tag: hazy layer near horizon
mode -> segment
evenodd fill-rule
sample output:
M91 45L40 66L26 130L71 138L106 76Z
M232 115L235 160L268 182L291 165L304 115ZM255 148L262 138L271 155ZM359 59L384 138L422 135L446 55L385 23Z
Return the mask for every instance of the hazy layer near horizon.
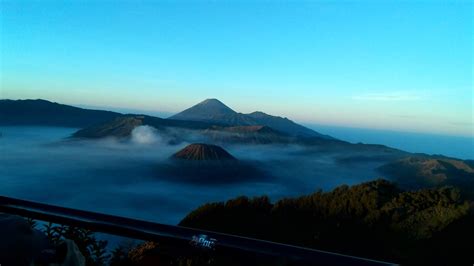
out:
M472 137L441 135L423 133L403 132L375 129L354 128L348 127L321 125L307 124L305 126L333 137L354 143L380 144L410 152L416 153L439 154L454 157L461 159L474 159L474 136Z

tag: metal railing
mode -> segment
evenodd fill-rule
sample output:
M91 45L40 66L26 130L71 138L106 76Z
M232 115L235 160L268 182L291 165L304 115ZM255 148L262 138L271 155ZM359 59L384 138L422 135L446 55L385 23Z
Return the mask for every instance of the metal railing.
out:
M0 212L26 217L38 220L88 229L92 231L149 241L164 242L177 246L181 250L194 249L205 249L209 252L224 251L228 254L234 251L240 251L256 253L262 255L276 257L283 257L290 260L301 261L311 264L330 265L394 265L390 263L340 254L267 241L232 235L184 227L168 225L111 215L69 208L12 198L0 195Z

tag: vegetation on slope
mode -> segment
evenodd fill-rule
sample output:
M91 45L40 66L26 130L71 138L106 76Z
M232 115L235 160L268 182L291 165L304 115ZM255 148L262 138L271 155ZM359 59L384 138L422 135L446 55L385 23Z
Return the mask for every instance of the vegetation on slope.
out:
M402 191L393 183L381 179L353 186L341 186L329 192L318 191L312 194L296 198L286 198L273 203L265 196L252 198L240 197L224 202L208 203L188 214L179 224L184 226L285 243L363 257L410 265L459 265L472 263L474 259L474 251L470 242L474 237L474 203L463 199L458 189L450 187L426 189L415 191ZM113 251L109 264L114 265L273 265L300 265L291 262L239 254L201 253L186 253L182 250L166 243L156 243L146 242L130 248L119 247ZM52 227L48 225L45 231L49 238L54 242L64 237L75 241L86 258L87 265L102 265L107 259L104 252L105 244L95 240L89 232L67 227Z
M462 200L458 190L453 188L428 189L408 192L400 191L394 184L384 180L379 180L350 187L342 185L330 192L324 193L320 191L310 195L297 198L284 199L272 204L267 197L249 198L241 197L225 202L207 204L192 212L181 221L179 225L269 240L376 259L409 264L425 263L436 264L452 264L456 262L470 262L474 259L472 249L467 245L474 235L472 225L474 221L472 212L473 208L469 202Z

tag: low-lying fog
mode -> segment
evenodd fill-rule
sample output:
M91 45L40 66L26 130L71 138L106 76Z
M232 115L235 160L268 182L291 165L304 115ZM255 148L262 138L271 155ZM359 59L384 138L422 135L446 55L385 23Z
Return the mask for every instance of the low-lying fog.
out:
M255 165L266 176L241 182L195 183L185 182L167 173L160 172L159 165L166 164L172 154L184 147L186 143L178 145L170 145L151 128L144 127L136 128L130 141L119 141L115 139L91 140L66 140L77 129L42 127L2 127L1 131L0 144L0 194L3 195L48 203L171 224L176 224L189 212L202 204L212 201L223 201L240 195L257 196L266 194L275 200L287 196L294 196L312 192L320 189L327 190L342 184L354 184L374 179L379 175L373 170L383 162L341 164L334 161L338 154L319 154L305 151L301 146L272 146L268 145L244 146L240 145L224 146L225 149L237 158Z

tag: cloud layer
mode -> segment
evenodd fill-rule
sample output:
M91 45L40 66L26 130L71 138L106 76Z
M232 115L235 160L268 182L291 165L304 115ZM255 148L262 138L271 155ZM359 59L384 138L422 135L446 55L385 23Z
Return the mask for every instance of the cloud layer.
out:
M132 133L131 134L131 141L138 144L151 144L160 141L160 138L155 128L145 125L143 126L139 126L133 129Z

